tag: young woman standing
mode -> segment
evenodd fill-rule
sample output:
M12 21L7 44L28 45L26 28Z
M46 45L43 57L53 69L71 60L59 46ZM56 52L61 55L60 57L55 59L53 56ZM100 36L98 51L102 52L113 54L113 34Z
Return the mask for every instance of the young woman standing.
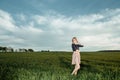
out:
M80 68L80 66L81 60L79 47L83 47L83 45L79 44L79 43L76 37L73 37L72 40L72 48L73 52L72 57L72 65L75 65L75 67L72 73L70 74L73 75L77 75L77 73Z

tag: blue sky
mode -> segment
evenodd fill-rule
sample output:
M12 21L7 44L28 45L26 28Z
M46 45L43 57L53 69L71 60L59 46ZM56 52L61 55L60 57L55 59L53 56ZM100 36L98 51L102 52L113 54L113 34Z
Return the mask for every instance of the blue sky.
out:
M119 49L120 45L120 32L119 34L120 28L120 1L118 0L30 0L0 0L0 45L3 46L9 46L15 48L32 48L36 50L64 50L71 51L71 40L73 36L75 36L79 39L80 43L84 45L85 47L80 49L83 51L93 51L107 49Z

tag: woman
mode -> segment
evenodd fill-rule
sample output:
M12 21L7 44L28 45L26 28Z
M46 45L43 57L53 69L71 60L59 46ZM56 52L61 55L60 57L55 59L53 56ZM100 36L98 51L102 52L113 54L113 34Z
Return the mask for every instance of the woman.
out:
M72 39L72 48L73 52L72 57L72 65L75 65L75 67L72 73L70 74L73 75L77 75L77 73L80 68L80 62L81 64L80 58L80 54L79 47L83 47L83 45L79 44L77 39L78 38L74 37Z

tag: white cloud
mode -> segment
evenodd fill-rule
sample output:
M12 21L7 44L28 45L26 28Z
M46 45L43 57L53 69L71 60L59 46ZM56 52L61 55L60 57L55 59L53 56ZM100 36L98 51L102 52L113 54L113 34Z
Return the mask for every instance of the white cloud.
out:
M35 25L31 22L30 22L26 25L21 24L18 26L17 27L16 22L10 14L2 10L0 10L0 23L1 21L0 26L0 34L1 38L0 36L1 45L4 45L2 46L7 45L5 46L10 45L19 46L19 45L23 47L29 45L29 42L27 42L28 40L34 38L32 39L37 38L43 31L39 28L33 26ZM21 14L20 15L21 17Z
M45 24L47 23L44 23L48 21L46 17L44 16L37 15L33 17L37 22L37 23L41 24Z
M75 17L67 17L67 16L56 13L52 14L38 15L34 15L29 17L30 21L26 21L28 17L25 17L28 15L21 14L17 14L20 15L22 20L26 22L28 24L22 24L16 25L16 22L10 14L2 10L0 10L0 21L4 22L2 23L0 23L0 30L1 28L0 36L2 36L0 39L1 40L9 39L10 37L8 36L13 36L13 39L10 39L9 44L19 46L19 45L23 47L30 47L37 49L42 49L61 50L71 50L70 43L71 45L71 39L73 36L77 36L79 38L80 42L86 46L85 49L85 50L89 50L108 49L120 49L117 47L120 47L120 37L119 39L120 33L119 34L120 28L120 9L115 9L111 10L105 10L101 12L96 14L80 15L79 15ZM8 31L12 32L9 35Z
M2 29L6 30L11 31L15 30L15 26L13 25L14 21L9 13L5 12L2 10L0 10L0 27L1 31Z
M31 22L27 25L20 26L20 28L18 30L23 33L26 34L24 33L29 34L38 34L44 32L39 28L34 27L34 23L32 22Z

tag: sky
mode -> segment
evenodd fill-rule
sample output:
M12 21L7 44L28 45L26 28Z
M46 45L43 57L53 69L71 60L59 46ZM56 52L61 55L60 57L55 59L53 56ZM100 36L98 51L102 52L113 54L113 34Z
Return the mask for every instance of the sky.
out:
M84 51L88 51L109 50L116 50L120 49L120 0L0 0L0 46L6 46L16 48L31 48L37 51L43 50L64 51L72 51L71 46L71 40L74 36L78 38L79 43L84 45L85 46L79 50Z

